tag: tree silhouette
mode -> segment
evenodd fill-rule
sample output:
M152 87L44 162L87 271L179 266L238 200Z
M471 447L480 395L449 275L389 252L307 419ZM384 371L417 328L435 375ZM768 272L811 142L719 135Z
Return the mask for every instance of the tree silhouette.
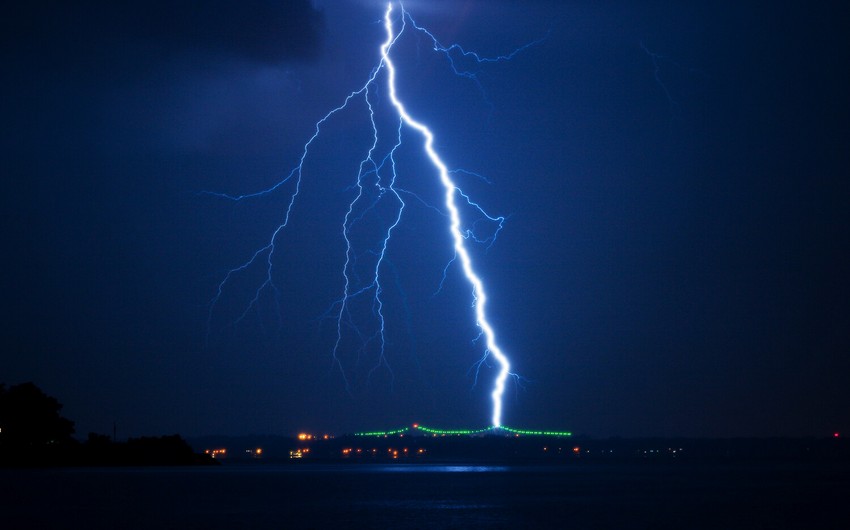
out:
M124 443L117 443L105 435L90 433L86 442L81 444L73 438L74 423L60 415L62 405L54 398L44 393L31 382L8 387L0 383L0 467L29 467L95 465L100 466L126 465L135 466L164 465L218 465L209 455L196 454L188 443L178 435L155 437L132 438Z
M24 462L32 459L54 455L73 445L74 423L58 414L63 407L56 399L44 393L32 381L7 388L0 383L0 461L11 462Z

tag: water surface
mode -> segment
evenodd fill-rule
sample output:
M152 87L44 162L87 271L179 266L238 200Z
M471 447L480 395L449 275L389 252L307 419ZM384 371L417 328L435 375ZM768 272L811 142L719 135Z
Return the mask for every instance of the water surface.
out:
M0 528L330 528L513 528L534 526L549 528L850 528L850 465L833 463L696 463L674 462L577 463L563 466L380 465L228 465L212 468L150 468L19 470L0 470Z

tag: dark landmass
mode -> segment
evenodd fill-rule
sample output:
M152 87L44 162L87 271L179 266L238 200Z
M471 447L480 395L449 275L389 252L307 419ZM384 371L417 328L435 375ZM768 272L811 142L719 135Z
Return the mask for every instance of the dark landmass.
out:
M95 435L84 442L73 441L65 443L56 443L43 446L3 446L0 450L0 467L22 468L43 467L95 467L213 465L218 463L207 455L195 453L187 442L177 434L166 436L131 438L124 442L113 442L109 437L102 435Z
M684 438L597 439L582 437L561 437L491 434L480 436L458 435L434 436L405 434L382 436L346 436L304 439L270 436L218 437L191 438L190 442L197 451L204 451L223 462L335 462L369 463L367 462L502 464L556 464L579 461L696 460L736 461L751 460L822 460L850 462L850 442L840 438L752 438L706 439Z
M109 437L101 435L90 435L88 440L80 446L76 461L72 460L67 463L71 465L94 466L169 466L192 465L214 465L218 463L207 455L196 453L186 441L178 434L167 436L131 438L124 442L113 442Z
M189 444L178 435L132 438L124 442L113 441L109 436L90 433L85 443L74 439L74 423L59 414L62 406L56 399L47 395L32 383L24 383L7 388L0 383L0 467L114 466L164 466L217 464L209 455L195 453Z
M475 434L438 434L417 430L378 435L314 435L303 433L296 437L266 436L227 437L213 436L193 439L189 443L178 435L134 438L119 443L105 435L90 433L83 443L74 438L74 423L59 414L62 406L55 398L48 396L31 382L7 388L0 384L0 467L213 465L221 462L354 463L448 463L485 465L558 464L581 461L772 461L821 461L850 462L850 442L836 435L828 438L759 438L703 439L685 438L597 439L579 436L524 434L502 430Z

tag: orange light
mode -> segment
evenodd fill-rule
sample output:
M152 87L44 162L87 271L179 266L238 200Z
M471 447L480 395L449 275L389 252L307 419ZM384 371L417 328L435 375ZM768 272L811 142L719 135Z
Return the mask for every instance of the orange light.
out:
M416 429L420 426L419 425L418 423L414 423L413 426L414 429Z
M578 453L580 452L580 447L577 446L573 448L573 452L577 454Z
M264 452L263 451L262 448L258 448L255 450L255 454L260 455Z

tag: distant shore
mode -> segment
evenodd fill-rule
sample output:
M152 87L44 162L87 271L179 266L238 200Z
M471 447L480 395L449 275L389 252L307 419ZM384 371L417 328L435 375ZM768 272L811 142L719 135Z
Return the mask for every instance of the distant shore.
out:
M668 460L850 460L850 443L840 438L739 438L717 439L679 438L619 438L599 439L576 437L469 435L447 436L397 435L361 436L347 435L324 438L300 439L296 437L262 436L229 437L225 436L210 436L189 439L189 443L199 452L204 452L220 462L360 462L439 463L444 462L517 464L524 463L556 464L579 461Z
M178 435L132 438L124 442L113 442L108 436L91 436L84 442L74 441L35 447L6 448L0 456L0 468L88 467L182 466L217 465L218 463L208 455L201 454L194 452L190 445Z

